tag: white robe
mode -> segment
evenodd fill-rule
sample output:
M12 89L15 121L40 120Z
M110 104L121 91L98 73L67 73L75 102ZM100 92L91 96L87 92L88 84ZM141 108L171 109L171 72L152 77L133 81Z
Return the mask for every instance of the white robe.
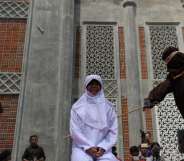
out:
M92 157L84 151L92 147L100 147L105 149L105 154L97 159L97 161L118 161L115 157L111 152L111 148L116 144L118 132L117 116L115 112L115 109L109 101L105 99L102 89L97 97L91 97L85 93L73 106L71 110L70 127L70 134L72 138L72 152L71 161L93 161ZM90 75L85 82L89 82L84 85L87 86L91 79L95 79L99 81L102 86L101 80L95 75Z

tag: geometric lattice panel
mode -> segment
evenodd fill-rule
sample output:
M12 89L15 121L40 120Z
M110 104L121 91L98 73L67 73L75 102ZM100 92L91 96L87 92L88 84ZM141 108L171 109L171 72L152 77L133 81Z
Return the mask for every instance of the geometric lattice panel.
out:
M118 112L118 106L119 108L118 101L118 83L116 79L115 73L115 65L114 38L114 26L112 25L107 24L102 25L96 24L88 24L87 26L86 24L85 41L86 51L85 55L86 59L85 65L86 71L86 75L94 74L98 74L102 77L104 93L106 98L111 102L112 102Z
M107 98L109 102L110 101L112 103L114 107L116 112L118 113L118 105L119 107L117 99L113 98Z
M157 116L159 129L160 139L160 143L163 148L162 151L162 155L163 155L165 160L168 161L179 161L184 158L184 156L180 154L178 150L177 135L177 130L182 129L184 129L184 120L181 115L177 109L173 96L168 96L170 97L166 97L159 105L157 109Z
M0 94L19 94L20 92L21 75L20 73L14 73L0 72Z
M104 86L104 92L106 97L109 98L117 98L118 94L118 89L117 80L103 80Z
M114 55L114 30L112 25L87 25L86 32L86 74L96 74L100 75L103 79L115 79L115 74Z
M179 154L177 142L177 131L180 129L184 129L184 121L175 104L175 102L172 94L170 94L158 105L159 109L158 107L156 111L156 115L158 122L158 132L160 136L160 143L163 148L162 151L162 156L163 154L165 160L172 161L180 161L180 160L183 156ZM155 87L156 86L166 78L167 74L166 64L162 61L161 56L162 51L167 47L169 46L173 46L178 47L178 41L176 29L176 25L166 25L162 24L164 25L149 25L150 36L151 48L152 66L153 68L153 87Z
M119 92L120 90L118 85L117 76L116 65L117 65L115 59L116 54L115 49L116 36L115 35L115 26L111 24L93 24L89 23L91 24L86 24L85 29L85 50L86 48L85 57L85 73L86 75L93 74L97 74L101 76L103 82L104 88L105 97L111 102L112 102L114 106L117 113L121 111L120 105ZM118 148L123 154L123 139L120 137L119 138L118 144L119 148ZM118 130L120 131L119 136L121 136L122 136L121 130ZM119 123L121 124L121 119L118 119ZM119 126L120 128L121 129L121 126Z
M176 29L176 25L150 25L149 28L150 32L151 50L152 61L153 71L153 78L156 79L163 79L165 78L167 73L165 64L162 60L161 57L161 53L165 48L169 46L173 46L177 47L178 46L178 42Z
M159 84L165 80L161 80L157 79L158 80L153 80L153 87L155 87Z
M29 3L25 1L18 2L14 1L12 1L8 0L10 1L5 0L7 1L3 0L4 1L1 0L0 3L0 18L24 18L24 19L28 17Z

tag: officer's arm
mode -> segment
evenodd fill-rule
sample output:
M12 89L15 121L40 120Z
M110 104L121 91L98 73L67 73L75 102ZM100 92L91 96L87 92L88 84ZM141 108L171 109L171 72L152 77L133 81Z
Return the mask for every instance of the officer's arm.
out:
M172 92L173 90L171 83L172 82L168 79L166 79L166 80L162 82L150 91L149 95L148 96L145 100L145 102L144 106L150 108L148 107L152 107L156 104L162 101L168 93Z

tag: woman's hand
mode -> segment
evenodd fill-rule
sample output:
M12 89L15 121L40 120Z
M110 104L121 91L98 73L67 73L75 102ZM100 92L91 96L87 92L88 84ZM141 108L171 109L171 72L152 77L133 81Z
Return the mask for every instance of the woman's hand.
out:
M97 151L95 155L96 155L96 158L98 158L102 156L104 156L102 155L106 152L105 151L103 148L97 147Z
M102 156L105 152L106 151L102 148L98 147L92 147L86 150L87 155L88 154L94 158L98 158Z
M96 147L92 147L88 149L85 151L88 155L89 155L93 157L96 157L97 149Z

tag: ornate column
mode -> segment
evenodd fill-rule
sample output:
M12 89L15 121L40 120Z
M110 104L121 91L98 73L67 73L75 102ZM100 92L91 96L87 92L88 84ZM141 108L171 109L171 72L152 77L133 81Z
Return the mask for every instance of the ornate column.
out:
M124 7L126 20L125 21L125 48L127 76L127 89L128 107L129 115L128 113L129 131L129 140L130 146L140 144L140 139L141 141L140 134L140 129L142 129L142 110L137 110L137 108L141 107L140 87L138 58L137 47L137 41L136 20L136 2L133 0L128 0L124 2L123 7Z
M46 155L48 161L65 161L69 160L69 138L65 137L69 134L68 122L69 124L69 115L71 104L72 86L73 72L72 74L73 63L73 34L74 0L33 0L31 9L30 10L30 18L27 35L23 70L24 74L22 88L19 104L17 117L13 156L13 160L17 161L21 160L21 157L25 148L28 144L29 135L35 134L39 136L39 144L44 148Z

